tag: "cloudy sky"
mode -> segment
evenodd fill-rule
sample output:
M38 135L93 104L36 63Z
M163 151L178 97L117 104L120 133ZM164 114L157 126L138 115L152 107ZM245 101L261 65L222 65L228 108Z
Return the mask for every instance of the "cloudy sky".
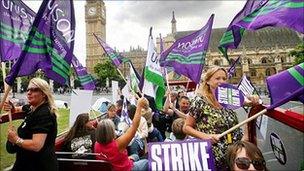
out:
M163 37L171 32L171 27L172 11L175 11L175 17L177 21L177 31L196 30L200 29L205 24L212 13L215 13L213 28L227 27L235 15L241 10L245 3L245 1L225 1L227 0L217 1L105 1L107 22L106 27L106 41L110 46L115 47L121 51L130 49L130 46L135 47L139 46L145 49L147 48L147 40L150 26L153 26L153 33L154 37L158 36L161 33ZM84 18L85 12L84 5L87 3L83 0L79 0L74 3L76 14L76 35L74 52L82 64L85 64L85 58L86 54L85 49L85 22ZM41 2L25 0L25 3L37 13Z

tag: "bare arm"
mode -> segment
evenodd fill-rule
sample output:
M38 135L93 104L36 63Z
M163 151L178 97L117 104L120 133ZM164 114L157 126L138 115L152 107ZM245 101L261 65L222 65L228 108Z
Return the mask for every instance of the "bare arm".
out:
M41 150L44 145L47 135L48 134L33 134L33 135L32 139L24 139L19 140L19 144L17 140L21 138L17 135L17 133L13 127L9 127L8 130L8 140L12 143L19 146L24 149L33 151L38 152Z
M172 111L178 115L178 117L186 119L187 115L179 110L177 109L173 106L172 109Z
M163 112L171 116L172 116L174 112L172 112L174 111L170 109L170 105L171 103L169 99L170 94L169 93L165 101L163 109Z
M129 129L123 135L116 139L116 141L118 145L119 151L126 149L126 148L134 136L136 132L139 125L139 124L141 117L141 111L143 107L143 102L144 98L140 98L138 101L138 102L134 117L132 121L132 123Z
M184 126L183 125L183 129L184 133L193 137L205 140L209 139L214 143L218 142L219 139L216 134L208 134L198 131L195 129L194 129L196 121L194 120L196 119L189 115L187 115Z

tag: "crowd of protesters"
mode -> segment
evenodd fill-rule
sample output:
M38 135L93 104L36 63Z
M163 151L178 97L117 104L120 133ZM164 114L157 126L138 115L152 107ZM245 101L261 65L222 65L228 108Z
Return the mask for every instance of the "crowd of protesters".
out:
M107 108L107 112L98 118L95 125L90 122L88 113L80 114L65 138L62 151L76 152L71 158L85 158L92 159L92 156L82 155L77 155L77 152L86 153L94 153L101 154L93 157L95 159L108 161L114 170L148 170L147 143L152 142L164 142L181 141L194 138L211 141L216 170L230 170L246 169L267 170L264 159L259 150L256 146L247 142L247 130L237 129L232 133L232 140L227 140L226 136L220 139L219 134L237 124L238 120L236 114L233 110L223 108L219 103L214 96L214 90L221 84L226 82L227 78L227 72L222 68L214 67L206 72L203 83L196 93L196 97L190 98L184 88L168 90L164 98L163 110L157 110L153 98L147 97L142 97L137 100L136 106L128 101L127 106L127 113L132 123L127 123L122 113L124 104L122 98L113 104L109 104ZM20 157L28 153L39 153L47 149L46 145L50 146L54 146L54 136L57 132L56 126L54 111L51 110L47 116L53 125L41 128L43 124L37 126L33 125L32 139L22 133L23 127L19 128L18 133L12 128L8 129L8 152L17 152L17 159L13 170L17 170L23 163ZM52 104L51 99L45 89L33 83L29 85L27 92L29 99L31 94L40 92L41 100L36 108L32 107L30 111L33 113L41 106ZM33 149L27 144L34 143L36 133L45 142L52 142L40 144L38 149ZM249 97L248 105L255 105L258 101L258 97ZM57 166L56 162L52 160L54 163L54 167L46 169L52 170L56 170ZM46 168L42 165L36 165L40 168ZM6 110L11 109L7 103ZM51 147L52 155L55 150ZM48 160L54 159L53 155Z

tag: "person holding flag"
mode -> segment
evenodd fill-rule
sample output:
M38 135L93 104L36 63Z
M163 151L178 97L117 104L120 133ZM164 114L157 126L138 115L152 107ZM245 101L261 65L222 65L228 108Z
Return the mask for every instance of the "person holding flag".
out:
M26 117L25 119L16 131L13 126L9 126L6 146L8 153L16 153L16 160L12 170L15 171L21 170L42 171L40 170L49 171L54 171L58 170L58 165L55 152L55 140L57 136L57 125L56 116L57 110L55 105L54 98L52 95L50 86L46 81L39 78L32 78L27 89L27 96L29 104L21 107L14 107L8 103L4 103L4 110L7 111L11 110L12 113L19 112L26 112Z
M208 69L205 75L203 80L204 80L197 92L197 96L192 100L191 106L189 110L189 114L186 119L183 129L185 133L196 138L207 140L211 140L213 147L213 152L215 159L215 165L218 170L227 170L228 168L227 164L225 160L225 153L229 144L241 140L243 136L243 133L240 128L236 129L232 133L227 135L227 138L221 139L219 137L220 134L225 131L237 124L238 124L238 119L235 112L232 110L223 108L216 99L214 93L216 88L221 84L226 82L228 77L227 72L224 68L216 67ZM253 104L258 104L258 99L253 98L249 98ZM244 140L246 137L244 135Z

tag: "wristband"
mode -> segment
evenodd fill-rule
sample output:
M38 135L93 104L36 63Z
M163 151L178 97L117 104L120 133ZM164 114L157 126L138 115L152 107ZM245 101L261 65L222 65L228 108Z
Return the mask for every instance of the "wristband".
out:
M20 147L23 145L21 144L25 141L23 139L19 137L16 141L15 144L19 146Z

